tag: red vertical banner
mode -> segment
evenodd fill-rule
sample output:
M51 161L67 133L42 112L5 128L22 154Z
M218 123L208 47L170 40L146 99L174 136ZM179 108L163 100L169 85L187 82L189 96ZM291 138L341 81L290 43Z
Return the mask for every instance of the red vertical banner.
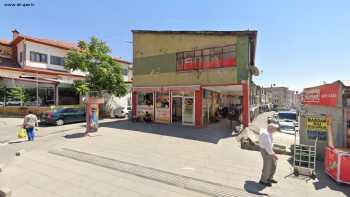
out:
M201 87L200 90L195 91L195 125L198 129L199 128L202 126L202 104L203 90Z
M249 114L249 86L248 81L242 81L243 97L243 104L242 108L243 108L242 120L244 128L249 126L249 119L250 121Z
M136 113L137 101L137 94L134 90L132 93L132 117L136 117Z

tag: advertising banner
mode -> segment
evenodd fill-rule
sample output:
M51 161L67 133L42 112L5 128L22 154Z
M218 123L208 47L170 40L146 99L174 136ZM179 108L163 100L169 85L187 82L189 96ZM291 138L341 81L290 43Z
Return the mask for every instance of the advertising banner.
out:
M309 139L314 139L318 138L318 140L327 140L328 133L328 129L326 117L307 117L306 124L306 128L307 134Z
M326 84L318 87L308 88L304 89L303 98L303 102L304 104L315 105L332 106L336 106L339 96L339 84Z
M155 116L155 120L156 122L165 123L170 123L170 97L169 92L157 92L156 95L156 101Z

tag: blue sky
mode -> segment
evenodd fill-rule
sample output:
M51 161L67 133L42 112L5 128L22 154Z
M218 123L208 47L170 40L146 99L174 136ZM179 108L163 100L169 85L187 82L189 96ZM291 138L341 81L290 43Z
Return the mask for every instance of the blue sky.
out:
M15 28L24 34L67 41L85 40L94 35L107 42L112 49L113 54L127 60L132 61L132 45L128 42L132 39L130 29L194 30L242 30L251 29L258 30L258 36L256 64L262 72L260 76L255 78L256 83L266 86L273 84L287 86L293 89L301 89L308 86L320 84L324 81L331 82L340 79L349 79L350 67L348 59L350 52L350 13L348 9L350 5L350 1L342 0L329 1L317 0L293 0L287 1L251 0L247 1L223 0L211 0L192 1L188 0L170 1L165 0L123 1L101 0L97 1L81 0L1 0L0 11L0 39L10 39L12 35L10 31ZM5 7L2 3L19 3L25 2L34 3L34 7Z

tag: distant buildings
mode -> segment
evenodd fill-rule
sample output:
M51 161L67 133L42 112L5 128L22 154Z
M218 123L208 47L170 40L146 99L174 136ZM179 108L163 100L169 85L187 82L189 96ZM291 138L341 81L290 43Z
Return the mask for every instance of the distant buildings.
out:
M298 99L297 92L292 90L289 90L288 87L268 87L264 89L268 98L275 109L285 109L296 108L298 104Z

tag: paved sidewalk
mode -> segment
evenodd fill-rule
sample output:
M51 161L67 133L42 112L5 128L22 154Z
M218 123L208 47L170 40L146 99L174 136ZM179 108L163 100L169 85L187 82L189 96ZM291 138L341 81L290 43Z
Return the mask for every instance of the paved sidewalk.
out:
M319 197L326 196L350 196L350 190L348 186L338 186L320 171L318 175L318 180L313 181L303 177L289 176L291 172L291 166L288 161L289 156L280 155L276 177L279 183L270 188L263 188L257 182L259 178L262 162L258 152L239 149L239 144L232 135L226 131L216 130L214 126L209 129L197 129L189 127L179 127L157 124L131 123L127 121L120 121L112 123L104 123L95 137L83 137L78 133L67 134L63 143L53 149L67 148L116 160L123 161L168 172L195 178L233 187L253 195L286 196L315 196ZM55 190L55 196L76 196L85 192L87 196L205 196L202 194L145 178L141 178L127 173L123 173L92 164L50 154L45 151L32 151L18 158L8 167L4 173L0 173L0 186L6 186L13 189L15 196L44 196ZM124 195L117 192L119 191L128 193ZM113 189L119 190L113 194Z

